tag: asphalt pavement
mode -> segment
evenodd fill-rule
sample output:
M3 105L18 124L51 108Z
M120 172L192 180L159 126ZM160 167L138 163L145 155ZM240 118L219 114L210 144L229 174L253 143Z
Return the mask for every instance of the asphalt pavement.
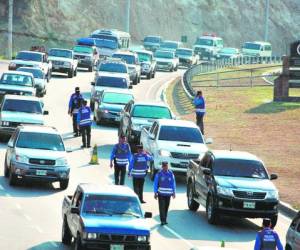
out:
M0 249L19 250L29 249L33 250L54 249L74 249L64 246L61 242L61 236L62 216L61 211L63 196L73 194L78 183L90 182L104 184L113 184L113 170L109 168L109 157L112 147L117 141L117 125L92 126L92 145L98 144L99 165L88 165L91 155L91 149L80 149L81 138L72 138L72 119L67 113L67 106L69 97L73 92L75 87L79 86L85 97L89 98L90 88L90 83L94 75L84 70L78 72L77 77L71 79L62 74L54 76L48 85L47 95L44 97L45 109L49 111L49 115L45 117L46 125L54 126L60 131L64 138L66 147L72 150L68 155L68 159L71 166L70 184L67 190L61 191L58 184L26 183L16 187L10 187L3 175L3 170L0 171ZM153 197L152 181L148 178L145 183L145 193L144 197L147 203L143 205L144 210L153 213L153 218L148 220L152 230L151 241L153 250L178 250L189 249L195 246L220 246L223 239L226 246L244 250L253 249L255 236L262 220L254 220L227 218L223 219L222 224L217 226L209 225L206 219L204 209L200 208L196 213L189 211L187 207L185 178L180 175L177 179L177 198L171 201L168 221L170 225L162 227L159 222L157 201ZM133 87L133 92L137 100L159 101L162 91L168 82L182 74L183 70L171 73L163 72L157 72L156 77L150 80L143 79L139 85ZM284 244L285 234L290 223L289 219L281 215L276 228ZM6 147L6 143L0 142L0 161L3 168ZM7 63L0 63L0 73L7 69ZM126 179L126 185L132 187L132 179Z

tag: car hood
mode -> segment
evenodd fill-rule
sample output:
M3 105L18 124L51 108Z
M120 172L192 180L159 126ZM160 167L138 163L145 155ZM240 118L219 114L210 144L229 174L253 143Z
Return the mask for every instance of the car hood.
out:
M159 150L160 149L166 150L168 151L181 153L200 154L204 154L208 149L206 145L202 143L193 143L178 141L166 141L158 140L157 142Z
M40 66L38 67L42 66L42 62L32 61L23 60L15 59L16 60L12 60L11 63L20 64L24 65L25 66Z
M3 90L3 91L7 90L21 92L28 92L33 93L34 91L34 87L24 86L16 85L4 84L0 84L0 91Z
M140 129L141 131L143 126L148 127L152 126L152 125L155 120L156 119L150 118L138 118L132 117L132 124L136 126L139 126L140 127L139 131Z
M3 121L16 122L20 123L39 124L44 124L44 118L42 114L34 114L22 112L4 111L2 111L1 114L1 120Z
M150 229L147 222L144 218L138 218L123 216L119 216L115 215L111 216L91 215L82 216L84 227L87 232L101 233L112 234L137 235L146 236L150 235Z
M236 177L218 176L214 176L216 183L221 186L224 187L236 189L248 189L253 190L253 189L257 190L266 191L272 191L277 190L274 184L268 179L247 178Z
M102 103L100 106L101 109L106 109L110 111L114 111L119 112L124 109L125 105L126 104L122 105L124 104L118 104L104 103L106 104Z
M74 60L69 58L59 57L49 56L48 59L50 61L57 61L68 62L72 63L73 61Z
M25 155L29 158L45 159L54 160L61 158L66 157L66 155L65 151L44 150L37 149L21 148L16 148L16 154L20 154Z
M167 58L156 58L156 61L159 62L173 62L174 58L173 59Z

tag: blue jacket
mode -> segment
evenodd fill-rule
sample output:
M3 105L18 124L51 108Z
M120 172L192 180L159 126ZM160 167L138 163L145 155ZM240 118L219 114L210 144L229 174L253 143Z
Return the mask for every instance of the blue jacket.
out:
M129 174L135 178L143 178L146 176L148 168L149 168L148 163L147 165L148 162L153 160L153 157L150 155L146 153L135 153L131 159L129 169Z
M175 178L173 173L171 170L165 171L161 170L156 174L154 182L154 193L157 193L162 196L171 196L175 194L176 192L176 187Z
M83 100L83 98L81 94L77 95L76 93L73 93L70 98L68 106L70 111L74 114L77 114L78 112L78 108L79 110L78 104L79 100Z
M80 127L91 126L92 122L91 115L91 111L90 107L86 107L88 106L79 108L77 116L77 123Z
M111 153L110 160L115 160L116 164L120 165L121 166L125 166L129 165L132 156L131 155L131 151L130 147L128 143L121 144L117 143L119 144L115 144Z
M283 250L283 247L281 242L277 233L271 229L267 228L266 228L257 234L255 243L254 250L264 250L273 249L271 248L263 247L263 242L267 242L269 244L273 244L278 247L276 248L279 250Z
M198 114L205 114L206 111L205 106L205 101L203 97L202 96L200 97L196 96L194 99L193 103L195 107L195 112Z

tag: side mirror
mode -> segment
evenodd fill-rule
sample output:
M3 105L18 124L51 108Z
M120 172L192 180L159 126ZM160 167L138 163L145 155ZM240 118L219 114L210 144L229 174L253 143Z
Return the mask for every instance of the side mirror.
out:
M9 148L13 148L13 143L10 139L7 144L7 145Z
M145 212L144 217L147 218L152 218L152 213L150 212Z
M130 89L133 89L133 86L131 85L130 84L128 88Z
M278 175L276 174L271 174L270 176L270 180L274 180L278 179Z
M44 110L43 115L49 115L49 111L45 111Z
M91 85L94 86L95 86L95 82L91 82Z
M203 172L205 175L210 175L211 173L211 169L207 168L205 168L204 167Z
M71 211L69 211L73 214L78 214L79 216L80 212L78 207L71 207Z
M212 144L213 143L213 139L211 138L207 138L205 141L206 144Z

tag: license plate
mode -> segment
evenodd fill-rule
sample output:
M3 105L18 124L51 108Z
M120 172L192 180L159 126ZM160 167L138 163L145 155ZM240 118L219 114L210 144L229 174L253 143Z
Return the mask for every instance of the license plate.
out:
M36 170L36 175L42 176L46 176L47 175L47 171L45 170Z
M115 121L120 121L122 119L119 117L115 117Z
M110 245L110 250L124 250L124 245Z
M243 208L251 209L255 209L255 202L243 202Z

